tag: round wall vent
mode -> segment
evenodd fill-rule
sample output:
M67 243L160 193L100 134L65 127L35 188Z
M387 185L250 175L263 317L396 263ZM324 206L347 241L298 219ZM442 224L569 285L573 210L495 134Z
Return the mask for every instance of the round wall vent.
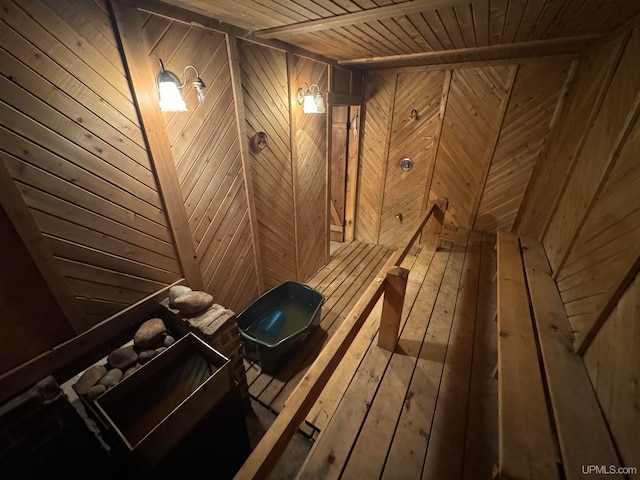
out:
M402 171L406 172L410 171L413 167L414 163L410 158L406 157L400 161L400 167Z

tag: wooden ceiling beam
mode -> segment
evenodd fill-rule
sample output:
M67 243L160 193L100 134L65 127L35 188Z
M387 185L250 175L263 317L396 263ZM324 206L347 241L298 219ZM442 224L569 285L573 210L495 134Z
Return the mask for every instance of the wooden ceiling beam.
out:
M171 5L158 0L116 0L120 3L134 7L142 11L163 17L173 21L177 21L185 24L198 26L229 35L243 40L294 54L303 57L311 59L325 64L337 66L337 61L328 57L314 53L297 46L282 41L258 38L255 37L254 33L197 12L187 10L180 6Z
M501 52L518 51L523 55L527 55L527 50L538 49L548 49L548 55L569 53L571 51L577 52L603 37L601 34L594 34L580 36L541 40L526 42L478 47L472 47L448 50L440 50L387 56L359 58L337 61L341 65L359 65L379 63L405 61L426 60L452 56L459 56L471 54L475 55L482 54L493 54Z
M276 27L254 31L255 35L261 38L274 38L282 36L300 34L326 30L384 19L395 18L437 9L450 7L460 4L467 4L469 1L457 0L413 0L341 15Z

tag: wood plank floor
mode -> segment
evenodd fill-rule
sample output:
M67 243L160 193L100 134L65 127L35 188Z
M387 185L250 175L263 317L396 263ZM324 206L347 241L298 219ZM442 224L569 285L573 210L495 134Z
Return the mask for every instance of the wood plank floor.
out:
M369 284L393 252L384 247L371 245L358 242L344 243L335 253L330 263L323 268L305 283L316 289L325 295L325 302L322 307L321 327L313 330L290 360L274 376L261 372L257 364L245 362L250 395L260 403L278 413L282 410L284 403L308 368L313 362L328 340L333 334ZM304 430L309 434L313 433L308 427Z
M299 474L302 479L490 479L497 459L497 382L491 375L497 361L495 310L495 237L474 232L455 244L444 241L436 252L425 250L406 258L404 267L411 268L403 312L399 344L393 353L378 348L376 336L380 315L380 304L372 313L307 418L320 432ZM339 276L328 270L312 279L330 289L331 278ZM368 258L375 247L351 244L348 257L353 256L357 249L369 249L364 258ZM388 253L379 253L379 265ZM343 261L348 251L342 249ZM350 288L357 291L357 281Z

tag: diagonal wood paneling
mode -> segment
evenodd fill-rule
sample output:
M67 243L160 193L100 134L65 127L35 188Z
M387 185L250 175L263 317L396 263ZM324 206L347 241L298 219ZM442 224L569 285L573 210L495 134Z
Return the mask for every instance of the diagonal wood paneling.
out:
M326 114L303 114L301 105L296 105L292 113L292 119L295 123L296 154L294 172L295 185L294 189L297 231L298 271L298 278L305 279L310 278L325 262L325 252L327 239L327 169L326 146ZM295 55L292 88L293 92L304 83L318 85L322 93L326 92L328 81L327 65Z
M0 15L0 85L0 118L1 158L15 182L89 320L95 323L135 302L181 276L165 217L115 38L104 2L86 2L78 0L36 1L30 2L4 2Z
M569 173L577 151L580 147L595 110L602 101L602 90L610 81L624 43L619 37L586 52L581 59L568 95L566 103L558 120L558 126L571 124L573 128L558 128L553 131L545 145L533 173L515 225L521 234L542 240L545 231L554 213L555 206Z
M634 281L628 288L585 354L584 361L604 414L621 456L624 465L637 465L640 461L640 453L637 447L637 437L640 426L640 411L637 407L639 395L638 386L638 366L640 362L640 350L637 346L640 342L640 322L638 316L640 309L640 276L636 276Z
M428 175L433 157L434 140L439 124L440 103L445 75L445 71L429 71L416 73L402 73L398 75L393 114L391 134L385 180L384 196L380 226L379 243L390 246L399 246L405 242L407 237L416 227L419 222L425 188L425 179ZM406 157L411 158L414 163L413 169L407 173L398 168L400 161ZM417 110L417 117L411 115L413 109ZM396 218L399 214L403 219Z
M499 67L463 68L454 71L452 79L436 161L431 189L437 197L445 197L449 199L448 217L450 222L459 227L471 228L475 216L474 205L481 194L485 179L484 176L490 160L496 136L502 120L501 109L510 88L510 79L515 66Z
M247 133L250 138L258 132L265 132L269 139L267 149L250 151L260 246L265 287L269 289L289 279L297 279L293 188L287 67L286 53L248 42L241 42L240 46L242 77Z
M188 81L183 93L189 112L164 113L166 126L186 212L206 290L213 295L216 301L238 311L258 295L258 282L251 245L252 240L246 197L227 48L224 35L195 26L190 26L155 15L148 15L144 24L144 34L150 58L156 61L162 58L167 69L177 73L182 79L182 71L188 63L194 65L207 86L205 102L199 106L195 89L191 87L192 71L187 72Z
M636 68L637 60L640 56L640 29L636 29L630 37L621 57L610 85L594 120L587 131L583 147L577 154L574 165L555 214L544 237L543 241L552 269L557 274L561 269L572 247L575 235L579 235L583 220L586 217L591 199L596 193L608 170L616 161L616 152L621 133L625 130L631 116L636 114L638 93L640 89L640 77Z
M637 187L640 181L640 166L637 160L637 153L640 146L640 122L636 122L633 131L623 148L615 166L596 201L569 257L557 280L559 289L578 342L582 340L609 301L640 253L640 204Z
M356 236L358 240L369 243L377 244L383 192L388 142L388 133L392 112L392 102L395 94L396 78L397 74L394 72L369 74L366 81L364 120L362 138L360 165L357 194L357 205Z
M491 232L502 230L511 230L534 166L538 157L548 130L569 70L569 64L564 62L554 62L532 63L519 66L511 95L485 185L474 225L475 230Z

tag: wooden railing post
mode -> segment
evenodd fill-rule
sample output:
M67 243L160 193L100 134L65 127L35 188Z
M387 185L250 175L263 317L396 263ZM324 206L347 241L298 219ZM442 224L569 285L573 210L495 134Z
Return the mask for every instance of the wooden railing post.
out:
M448 200L440 197L435 203L434 213L423 231L422 238L422 242L427 249L435 249L437 246L444 219L445 212L448 205Z
M397 341L408 277L409 272L406 268L394 267L388 271L385 282L384 289L384 296L382 313L380 323L378 339L378 346L389 351L393 351Z

